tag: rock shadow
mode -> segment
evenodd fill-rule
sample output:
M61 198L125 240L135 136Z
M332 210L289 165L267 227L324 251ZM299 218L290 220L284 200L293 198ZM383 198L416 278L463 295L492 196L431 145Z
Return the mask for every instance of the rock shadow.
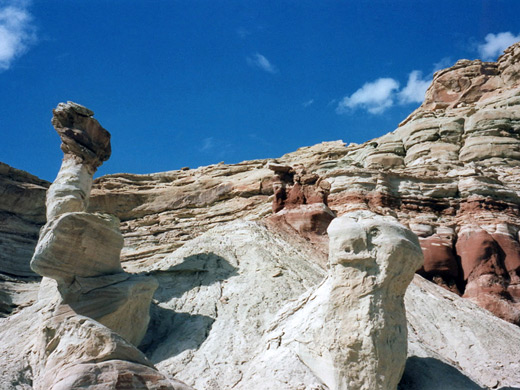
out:
M424 358L412 356L407 359L405 370L402 378L398 386L398 390L482 390L484 389L470 379L456 368L437 359L428 357Z
M13 302L11 297L7 292L3 291L2 290L1 281L0 284L0 318L5 318L9 316L13 311L16 307L16 306Z
M220 256L211 252L209 253L202 253L186 257L183 262L166 271L158 271L151 273L159 281L159 287L154 296L154 299L161 302L165 302L181 296L186 292L201 286L208 286L236 275L238 275L237 268L231 265L227 260Z
M178 313L173 310L163 308L153 303L150 311L151 319L147 334L141 343L139 349L144 352L151 361L155 364L161 361L175 356L186 350L196 349L205 341L208 336L215 319L208 316L200 315L192 315L188 313Z
M197 349L207 338L215 319L205 315L182 313L160 306L160 302L168 302L174 298L179 298L185 293L201 286L208 286L227 279L238 274L237 269L222 257L213 253L202 253L186 257L183 262L166 271L160 271L152 273L159 283L150 312L151 319L147 334L139 347L150 359L154 363L173 357L187 350Z

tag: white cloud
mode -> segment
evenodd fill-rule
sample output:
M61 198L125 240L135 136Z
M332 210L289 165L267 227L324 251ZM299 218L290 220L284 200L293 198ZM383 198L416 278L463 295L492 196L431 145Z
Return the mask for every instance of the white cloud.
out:
M314 103L314 99L311 99L307 101L302 104L302 106L306 108L307 107L308 107Z
M515 36L510 32L500 32L502 33L494 34L491 33L485 36L485 43L479 45L478 48L480 56L484 60L495 60L506 48L519 41L520 41L520 35Z
M213 137L206 137L208 138L204 138L202 144L201 148L198 150L203 151L208 151L214 148L215 144L214 139Z
M449 67L453 65L453 62L450 57L444 57L439 61L433 64L433 73L434 73L442 69L448 68Z
M424 99L426 91L432 81L431 79L423 80L422 77L422 72L415 70L409 74L408 82L406 86L398 93L399 99L400 104L416 103L422 103Z
M346 113L353 109L360 108L364 109L373 114L379 114L383 112L394 104L394 98L395 92L399 87L399 83L395 79L389 78L380 78L372 82L368 82L350 96L344 97L339 103L336 109L336 113Z
M273 74L278 72L278 69L264 56L258 53L256 53L251 57L247 57L247 61L250 66L256 67L262 70Z
M34 26L31 24L32 18L21 2L11 5L0 7L0 71L9 69L13 60L25 52L30 44L35 40Z

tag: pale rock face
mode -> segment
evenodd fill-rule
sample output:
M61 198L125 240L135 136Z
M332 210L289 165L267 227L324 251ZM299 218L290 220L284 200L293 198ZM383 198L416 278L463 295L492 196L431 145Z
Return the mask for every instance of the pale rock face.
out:
M25 290L26 283L15 283L20 279L24 281L38 276L30 269L29 262L34 250L40 229L45 221L45 193L48 187L49 183L25 172L16 169L0 162L0 292L0 316L6 315L14 310L22 303L19 298L18 290ZM7 296L3 298L3 291ZM4 285L1 280L5 280Z
M259 223L239 221L217 227L190 241L162 261L147 269L160 283L153 307L150 329L141 347L160 371L170 378L174 376L197 389L220 390L228 388L248 390L252 389L329 390L324 381L334 377L334 370L327 369L330 355L318 360L305 347L314 334L325 334L320 330L325 313L333 309L328 304L329 295L315 293L319 291L331 291L332 280L316 262L316 250L307 240L293 241ZM520 368L518 364L520 328L499 319L472 303L417 276L406 292L407 318L409 322L409 355L400 390L442 390L454 388L467 389L515 387L520 383ZM32 369L26 358L40 325L36 319L45 312L47 303L54 295L48 292L36 303L5 319L0 319L0 362L0 390L31 389ZM77 370L90 378L102 379L91 375L91 363L81 363ZM55 378L73 377L77 371L73 368L64 368L64 375L57 374ZM47 280L44 289L52 291L52 280ZM96 322L91 321L78 328L86 330ZM96 357L100 345L95 343L91 347ZM294 329L291 337L281 333L286 329ZM106 363L101 362L102 372L107 373ZM78 336L65 332L73 340ZM314 373L319 370L323 380ZM92 336L101 331L89 331ZM326 288L324 278L331 284ZM70 351L83 351L74 347ZM111 373L105 379L114 377Z
M520 327L501 320L497 320L490 312L481 308L469 300L460 297L416 275L405 296L408 323L409 357L404 375L400 385L401 389L441 390L448 389L459 389L478 390L483 388L516 389L520 383L520 362L518 358L520 351Z
M47 200L46 204L47 210L47 220L49 221L59 215L69 212L85 212L88 206L88 202L93 180L92 174L88 170L85 164L79 163L73 159L64 159L58 175L47 191Z
M167 378L155 369L147 366L122 360L111 360L106 362L96 363L85 363L71 366L64 369L56 379L52 388L54 390L78 390L85 389L85 384L95 384L95 390L145 389L150 390L193 390L193 388L177 380Z
M297 303L281 312L264 338L269 348L253 364L256 370L248 375L259 386L263 377L271 370L276 372L276 386L283 386L283 382L290 382L296 368L310 377L314 376L315 384L331 390L361 390L382 389L395 390L404 370L407 354L406 319L403 300L406 289L413 277L414 270L422 264L422 256L417 237L412 233L391 219L377 216L369 212L353 212L333 220L328 229L329 239L329 273L325 281L310 294L304 294ZM258 374L257 367L262 367L262 371Z
M150 319L150 303L158 284L154 277L119 273L117 274L86 278L77 277L72 285L67 289L59 294L55 286L49 286L48 291L41 295L48 297L59 297L59 307L54 311L60 315L79 315L86 316L95 320L107 327L115 331L126 340L134 345L139 345L147 330Z
M71 390L80 389L87 385L91 388L106 390L126 388L137 388L155 390L163 389L167 390L190 389L181 383L172 384L169 380L157 371L144 355L131 344L109 329L87 317L80 316L73 313L59 313L60 307L52 305L40 312L41 324L30 357L35 380L32 387L36 390Z
M154 364L164 373L177 378L197 389L214 390L230 388L238 389L275 388L276 382L271 372L264 376L260 371L255 371L254 357L265 348L264 334L277 312L289 302L296 299L308 289L317 285L326 273L315 261L315 251L306 239L291 244L281 235L256 222L237 221L213 229L195 238L147 270L158 279L160 285L155 296L157 304L152 307L152 318L149 331L141 346ZM303 380L299 375L282 388L297 389L296 384ZM245 375L250 370L258 374L251 377ZM259 388L253 380L262 382Z
M119 229L119 219L108 215L75 212L60 215L49 221L43 229L31 263L32 269L41 275L56 279L60 285L69 286L76 277L92 277L123 272L120 263L120 253L123 246L123 239Z

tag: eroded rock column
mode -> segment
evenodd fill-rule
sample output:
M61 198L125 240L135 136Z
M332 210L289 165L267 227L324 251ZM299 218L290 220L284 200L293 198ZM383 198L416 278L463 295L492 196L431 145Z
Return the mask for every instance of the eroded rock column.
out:
M52 123L62 141L61 148L64 154L63 162L57 177L47 192L47 222L55 217L66 212L81 212L86 211L94 174L99 166L111 156L110 133L101 126L97 120L93 118L94 112L76 103L69 102L60 104L53 111Z
M157 371L136 347L143 338L149 323L149 312L152 296L158 285L153 277L128 274L121 268L120 257L123 241L117 218L107 214L86 212L94 172L110 155L110 135L93 117L93 112L75 103L59 103L54 112L52 122L61 139L64 158L59 174L47 193L47 223L42 229L31 263L31 268L44 277L40 291L43 308L40 313L40 332L34 343L31 354L35 389L71 390L85 387L109 389L187 389L182 383L173 383Z
M325 341L334 352L334 363L337 368L336 375L336 384L338 389L376 389L395 390L404 370L407 354L407 329L404 302L404 296L407 286L411 283L415 270L422 265L423 258L418 239L413 233L394 221L375 215L352 213L335 219L328 228L330 242L329 247L329 291L331 304L326 315L327 320L326 327L331 330Z
M414 275L416 269L422 265L423 257L417 236L390 217L379 216L367 211L355 211L334 219L328 228L329 241L329 265L328 276L316 289L301 296L299 300L281 310L266 334L266 350L253 362L256 372L246 373L246 380L251 389L257 386L267 389L283 388L297 376L303 384L286 387L291 389L308 388L339 390L395 390L404 371L407 355L407 327L404 303L404 294ZM261 378L269 376L270 382L256 380L255 374Z

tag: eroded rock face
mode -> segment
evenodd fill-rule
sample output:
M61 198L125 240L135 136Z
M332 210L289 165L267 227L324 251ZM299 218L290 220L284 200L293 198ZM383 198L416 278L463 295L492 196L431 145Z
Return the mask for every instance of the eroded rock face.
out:
M120 253L123 246L123 240L119 228L119 219L106 214L86 213L92 180L92 174L99 165L110 156L110 134L92 117L93 113L85 107L70 102L66 104L60 103L54 111L53 123L63 142L62 147L65 157L56 180L50 187L46 199L48 221L41 231L40 237L31 262L31 268L40 275L56 280L61 301L78 314L86 315L108 326L131 342L139 344L146 331L149 319L148 308L157 284L152 278L140 277L125 274L120 263Z
M159 373L142 353L131 344L112 331L89 318L72 313L64 313L61 306L54 306L54 310L44 309L40 312L41 324L36 334L31 354L33 375L35 379L33 384L34 390L69 390L85 388L91 388L111 390L128 389L181 390L190 388L179 382L171 383L165 376Z
M58 284L66 286L71 285L78 276L83 278L107 275L123 272L120 261L120 253L123 246L123 239L119 229L119 220L109 215L80 212L63 213L49 221L40 233L40 239L31 263L32 269L40 275L50 277L58 281Z
M45 223L45 196L49 183L34 176L4 164L0 162L0 280L8 282L21 281L28 281L39 276L30 269L29 262L37 242L40 227Z
M305 303L304 290L317 284L326 273L322 247L291 232L276 230L276 225L266 221L270 229L250 232L229 223L237 219L256 220L272 215L273 185L269 163L292 167L301 163L309 174L317 174L332 185L326 202L338 216L355 210L370 210L381 215L393 216L419 236L426 260L421 275L469 299L464 300L418 277L407 294L413 362L408 365L402 388L417 388L417 384L449 388L438 383L463 383L462 388L518 386L518 344L518 327L495 319L473 304L473 300L509 321L515 322L519 290L517 267L520 193L519 124L520 91L518 84L519 44L514 45L494 64L463 61L451 69L439 72L425 102L391 133L360 145L331 142L303 148L274 160L248 161L233 165L218 164L202 168L143 175L123 174L104 176L94 182L88 211L113 214L120 218L124 241L122 256L124 270L154 272L161 282L152 322L158 336L145 342L154 362L171 375L181 374L187 382L207 388L236 384L235 388L252 388L243 378L248 368L243 356L253 359L266 351L262 346L278 344L278 338L265 345L261 339L275 315L267 307L280 309L289 300ZM0 346L5 368L0 374L14 389L18 382L30 383L30 369L20 358L19 345L25 345L13 328L29 335L30 327L20 319L38 313L30 285L18 282L32 276L27 267L39 228L44 221L42 195L48 183L0 166L1 211L2 215L0 250L4 282L0 294L8 318L1 320L0 332L7 343ZM89 171L81 165L82 157L76 156L64 171L64 190L57 199L71 193L68 212L85 212L89 181L84 179L66 190L67 180ZM292 368L302 384L324 386L324 382L301 364ZM77 277L70 290L94 295L97 289L90 279ZM161 271L155 267L172 253L186 259ZM463 245L465 232L485 236L485 242ZM125 274L117 273L102 282L116 288ZM280 367L297 355L279 356ZM473 251L463 269L461 259ZM457 374L460 381L443 380ZM254 291L260 295L248 306ZM293 303L288 303L287 314L292 313ZM276 235L278 245L273 244L271 233ZM276 378L278 371L270 371L270 377ZM228 260L234 269L228 268L223 260ZM55 287L46 296L54 297ZM171 281L171 272L179 283ZM215 271L218 279L208 276Z
M66 155L57 178L47 193L47 223L43 228L31 264L32 269L44 277L40 291L41 306L39 324L33 335L38 340L31 347L31 364L35 389L77 389L85 387L104 389L174 389L187 387L173 385L153 367L136 347L145 335L149 321L149 310L152 297L158 285L152 277L131 275L124 272L120 263L120 253L123 246L123 239L119 229L119 219L106 214L86 213L93 172L110 154L110 136L92 117L92 111L71 102L59 105L54 112L53 123L63 142L62 149Z
M260 373L251 371L248 378L259 387L262 379L270 371L277 371L276 381L278 388L290 381L297 371L306 372L305 367L316 377L314 385L333 390L378 389L396 389L404 369L407 355L406 320L403 298L407 287L414 275L414 270L422 265L422 253L416 235L389 218L380 217L368 212L356 212L346 214L332 221L328 229L329 239L329 269L327 278L313 292L308 294L274 321L265 337L269 346L266 352L258 358L254 365L263 369Z
M281 226L286 225L293 229L303 236L315 242L323 241L318 237L324 235L329 224L335 216L334 212L328 207L328 197L330 190L330 185L327 181L323 180L316 174L308 174L303 166L299 165L294 168L289 166L271 163L267 166L276 174L272 181L274 198L272 205L273 215L269 218L273 223Z
M65 159L73 159L87 167L92 174L104 161L108 160L111 154L110 137L110 133L101 126L96 119L93 118L94 112L76 103L70 101L66 103L60 103L53 111L52 123L62 141L61 148L65 155Z
M518 304L516 293L519 285L518 274L519 243L508 234L500 233L490 234L477 226L466 226L460 231L456 247L460 255L464 279L466 283L464 297L471 299L482 307L517 325L520 325L520 304Z
M302 164L308 174L316 174L332 186L326 202L334 214L340 216L350 211L369 210L382 215L394 216L418 235L425 250L425 269L420 271L423 276L461 295L465 293L465 283L459 254L455 245L460 230L467 225L476 225L492 234L504 226L513 241L518 242L520 194L520 157L519 153L520 131L520 90L517 79L513 74L519 60L519 44L514 44L496 64L466 61L439 73L428 93L425 103L400 124L395 131L361 145L352 144L346 147L340 142L325 143L301 149L274 160L256 160L228 166L221 164L188 171L175 171L151 175L113 175L98 179L93 189L92 210L110 212L121 218L125 244L123 251L124 266L131 270L155 262L188 240L215 226L237 218L256 219L271 215L273 204L276 214L286 213L299 230L309 230L310 218L284 207L289 186L283 187L292 167ZM516 282L508 284L509 298L506 294L501 302L513 309L518 290ZM272 170L264 168L272 164L280 178L273 189ZM301 189L290 198L301 203L303 193ZM321 236L312 233L307 237L318 244ZM281 219L278 224L294 228ZM502 310L494 312L506 320Z
M57 177L50 187L47 194L47 220L49 221L58 215L68 212L79 212L86 211L94 174L98 167L109 158L111 153L110 134L93 117L94 113L90 110L73 102L59 104L53 111L52 124L62 141L61 148L64 153L64 159Z

